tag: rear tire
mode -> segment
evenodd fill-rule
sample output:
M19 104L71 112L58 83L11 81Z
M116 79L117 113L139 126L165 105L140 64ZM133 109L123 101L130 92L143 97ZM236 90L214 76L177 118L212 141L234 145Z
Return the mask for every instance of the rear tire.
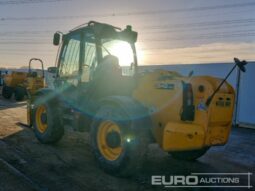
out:
M2 96L6 99L10 99L12 96L13 92L13 88L8 86L4 85L2 91Z
M26 95L26 89L23 87L16 87L14 92L15 100L18 101L22 101L23 100L25 95Z
M33 113L33 123L34 131L35 135L40 142L44 144L56 143L57 142L61 139L64 133L64 129L59 116L55 105L51 102L46 102L36 106L32 113ZM45 97L40 97L36 98L41 100Z
M128 114L121 108L117 106L105 105L100 108L96 115L91 127L90 137L91 139L91 147L97 161L100 167L107 173L117 176L125 177L130 176L140 170L149 143L149 134L147 129L141 127L142 124L139 124L138 120L131 119L127 119ZM100 134L101 130L99 129L104 127L101 125L105 123L111 123L117 125L119 129L120 142L117 148L121 148L121 151L111 150L111 147L107 145L107 141L107 137L105 135L105 140L99 141ZM109 150L106 153L101 150L105 148ZM110 129L107 135L114 131L113 129ZM100 145L102 141L106 143L105 145ZM114 154L111 159L111 153L115 153ZM105 154L109 153L110 157ZM120 120L125 118L128 120ZM110 147L110 149L107 148Z
M205 154L209 148L210 147L207 147L203 148L195 150L185 151L181 151L169 152L174 159L183 160L189 161L193 161L197 159Z

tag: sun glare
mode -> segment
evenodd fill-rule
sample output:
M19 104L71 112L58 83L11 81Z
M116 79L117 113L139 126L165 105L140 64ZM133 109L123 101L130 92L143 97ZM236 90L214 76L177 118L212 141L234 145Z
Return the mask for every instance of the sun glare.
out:
M116 40L113 41L115 42L111 42L111 45L107 47L107 42L105 46L106 46L111 54L117 57L118 57L120 66L130 66L134 61L133 56L133 52L131 47L130 44L124 41Z

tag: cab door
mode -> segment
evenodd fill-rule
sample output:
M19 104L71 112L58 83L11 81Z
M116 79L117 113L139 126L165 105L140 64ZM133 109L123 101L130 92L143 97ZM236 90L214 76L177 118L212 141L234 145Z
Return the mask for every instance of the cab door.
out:
M98 64L97 47L94 34L93 33L85 32L83 35L82 49L81 72L81 84L85 85L86 83L87 85L92 81L95 68L96 68Z
M75 105L75 101L77 98L77 88L80 80L80 76L81 54L81 34L79 33L75 33L69 35L65 37L58 62L58 72L57 77L55 81L55 85L59 95L59 98L64 105L70 108L71 107L76 107Z
M90 112L91 108L94 104L91 101L91 97L93 97L93 91L95 91L95 87L93 83L94 73L98 64L98 57L97 50L98 50L94 34L90 32L86 31L83 34L82 39L81 58L80 79L78 86L78 91L79 91L78 95L78 99L79 109L82 113L86 113Z

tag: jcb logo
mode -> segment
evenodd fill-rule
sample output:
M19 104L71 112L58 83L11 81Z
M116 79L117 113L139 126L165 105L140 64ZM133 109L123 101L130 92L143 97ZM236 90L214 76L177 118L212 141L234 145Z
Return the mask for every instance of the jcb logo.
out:
M152 176L151 183L153 185L162 185L166 187L171 186L183 185L188 186L193 186L198 184L199 182L199 178L197 176L193 176L191 175L189 176Z

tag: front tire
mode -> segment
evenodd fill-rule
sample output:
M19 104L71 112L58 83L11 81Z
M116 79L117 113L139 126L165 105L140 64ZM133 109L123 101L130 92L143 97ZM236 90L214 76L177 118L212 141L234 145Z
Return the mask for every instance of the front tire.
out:
M205 154L209 148L210 147L207 147L203 148L194 150L186 151L180 151L170 152L171 156L175 159L180 160L193 161L197 159Z
M104 171L115 176L120 176L124 177L129 176L140 170L149 142L149 135L147 129L141 127L142 124L139 124L138 120L130 119L132 118L127 119L128 114L122 109L117 106L106 105L101 107L97 113L94 120L92 124L90 135L91 139L91 144L92 150L99 165Z
M34 131L35 135L40 142L44 144L56 143L57 142L61 139L64 133L64 129L57 111L55 105L54 107L54 103L50 103L46 102L48 103L40 103L42 104L36 106L33 112L33 123ZM43 99L43 97L39 97L36 99Z
M2 96L6 99L10 99L12 96L13 92L13 88L8 86L4 85L2 91Z
M23 87L16 87L14 92L15 100L18 101L22 101L23 100L25 95L26 95L26 89Z

